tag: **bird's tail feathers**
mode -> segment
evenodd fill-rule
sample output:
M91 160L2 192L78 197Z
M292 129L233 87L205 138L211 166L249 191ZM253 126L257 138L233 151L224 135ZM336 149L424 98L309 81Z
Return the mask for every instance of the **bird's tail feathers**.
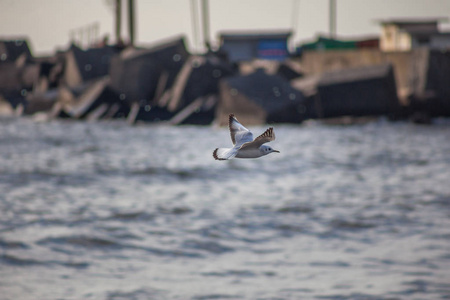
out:
M234 158L236 155L236 150L235 152L233 148L217 148L213 151L213 155L214 159L219 160L226 160Z

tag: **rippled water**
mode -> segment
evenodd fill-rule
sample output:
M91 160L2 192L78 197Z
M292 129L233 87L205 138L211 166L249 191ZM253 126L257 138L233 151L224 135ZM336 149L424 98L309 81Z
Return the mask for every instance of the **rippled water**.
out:
M214 161L211 154L214 148L231 144L226 128L202 127L169 127L150 125L130 126L121 122L89 123L57 121L38 123L26 118L0 120L0 299L318 299L450 299L450 121L442 120L430 126L378 121L364 125L330 126L312 123L299 126L275 125L277 140L270 144L281 153L254 160ZM266 127L253 127L256 135Z

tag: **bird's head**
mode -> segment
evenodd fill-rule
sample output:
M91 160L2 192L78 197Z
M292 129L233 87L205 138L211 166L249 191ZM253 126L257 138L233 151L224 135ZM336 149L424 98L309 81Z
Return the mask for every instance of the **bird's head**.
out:
M280 153L280 151L276 150L269 146L263 145L260 147L260 151L261 151L263 155L266 155L273 152L278 153Z

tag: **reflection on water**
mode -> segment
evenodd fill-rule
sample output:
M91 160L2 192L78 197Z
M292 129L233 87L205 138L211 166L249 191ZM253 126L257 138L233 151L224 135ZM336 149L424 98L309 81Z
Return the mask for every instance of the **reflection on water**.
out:
M28 119L0 119L0 287L3 299L429 299L450 298L450 127L447 119L431 126L379 121L365 125L327 126L314 123L297 126L275 125L277 140L272 143L282 153L254 160L214 161L211 150L231 144L227 128L199 127L169 127L146 125L131 127L123 123L84 123L59 121L36 123Z

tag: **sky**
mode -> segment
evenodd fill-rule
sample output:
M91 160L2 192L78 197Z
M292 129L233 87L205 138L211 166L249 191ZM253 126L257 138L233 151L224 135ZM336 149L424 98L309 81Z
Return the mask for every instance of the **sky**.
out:
M27 37L33 54L37 56L50 54L57 50L66 49L70 42L71 32L80 32L96 23L98 27L98 39L108 34L112 43L115 39L114 28L114 0L0 0L0 39ZM318 34L327 34L329 30L329 0L209 0L210 22L210 38L213 45L217 45L220 32L240 30L293 30L294 34L291 38L291 45L314 40ZM338 38L349 39L356 37L375 36L380 33L380 27L376 20L384 19L421 17L419 18L450 17L450 0L336 0L336 30ZM202 33L195 34L191 3L199 4L201 0L135 0L136 24L136 43L143 46L155 44L181 35L185 35L188 48L192 51L202 50ZM126 0L122 0L123 11L122 24L122 36L127 39ZM450 21L442 25L442 30L450 31Z

